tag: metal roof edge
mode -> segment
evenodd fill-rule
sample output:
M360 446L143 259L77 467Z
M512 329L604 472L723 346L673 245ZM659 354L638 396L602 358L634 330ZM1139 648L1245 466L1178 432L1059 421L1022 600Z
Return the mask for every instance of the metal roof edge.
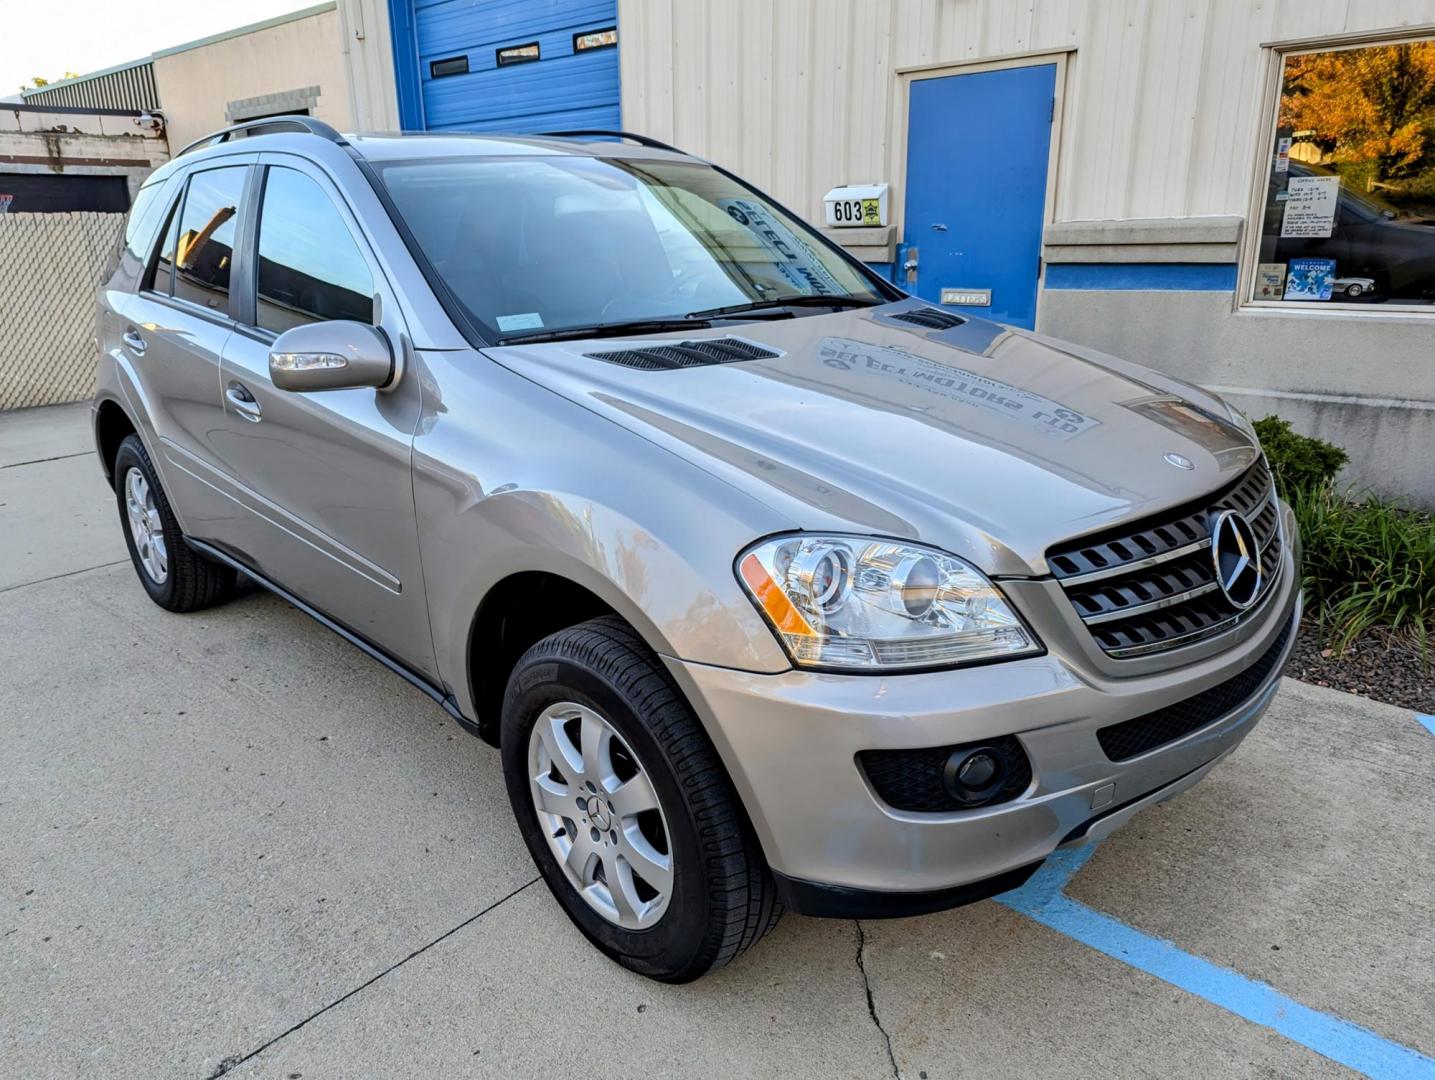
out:
M147 56L142 58L123 63L68 79L52 82L44 86L21 91L21 96L27 99L32 95L44 93L61 88L80 84L95 79L152 63L153 56Z
M336 0L326 0L326 2L218 33L175 46L154 51L151 58L155 60L243 36L335 10L337 6Z

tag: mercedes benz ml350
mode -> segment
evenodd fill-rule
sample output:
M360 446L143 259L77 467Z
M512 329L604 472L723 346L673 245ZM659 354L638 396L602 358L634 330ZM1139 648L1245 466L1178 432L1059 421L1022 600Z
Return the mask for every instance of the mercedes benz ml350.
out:
M1300 617L1298 534L1245 417L1212 394L1137 365L910 298L730 172L647 139L594 131L551 136L347 136L302 116L253 123L209 136L152 174L136 198L117 268L101 290L95 437L141 586L162 608L186 613L230 598L241 574L276 592L431 695L454 719L497 746L517 826L555 899L596 947L639 973L680 982L724 964L764 935L785 909L822 916L908 916L1016 888L1058 847L1087 843L1197 781L1242 741L1271 699Z

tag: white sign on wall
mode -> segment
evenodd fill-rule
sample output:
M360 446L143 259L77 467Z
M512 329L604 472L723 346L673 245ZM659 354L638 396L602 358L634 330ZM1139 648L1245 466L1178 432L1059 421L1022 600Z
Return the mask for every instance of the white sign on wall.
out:
M1329 238L1333 232L1341 179L1337 176L1299 176L1289 179L1281 233L1282 238Z

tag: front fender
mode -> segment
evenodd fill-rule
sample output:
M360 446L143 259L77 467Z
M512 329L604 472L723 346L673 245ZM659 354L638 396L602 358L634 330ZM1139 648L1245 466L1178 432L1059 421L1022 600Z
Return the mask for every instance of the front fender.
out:
M591 591L626 619L656 652L679 659L757 672L779 672L791 666L783 650L736 580L732 565L740 550L761 536L794 527L762 503L626 429L474 353L423 353L424 411L414 445L415 500L432 627L441 675L469 715L474 715L467 674L469 630L483 599L494 586L516 573L539 571L559 575Z

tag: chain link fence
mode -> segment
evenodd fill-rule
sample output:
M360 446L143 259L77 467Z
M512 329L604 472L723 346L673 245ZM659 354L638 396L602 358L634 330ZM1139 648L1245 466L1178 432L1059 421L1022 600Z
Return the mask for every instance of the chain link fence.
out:
M123 214L73 213L0 214L0 411L82 400L94 392L96 308L95 293L116 249L124 218Z

